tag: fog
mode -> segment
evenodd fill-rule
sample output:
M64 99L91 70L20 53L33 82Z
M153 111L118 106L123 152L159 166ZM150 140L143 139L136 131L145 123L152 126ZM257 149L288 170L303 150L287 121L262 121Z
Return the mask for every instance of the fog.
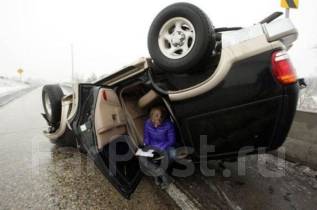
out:
M72 0L1 0L0 5L0 76L12 77L17 75L16 70L21 67L25 73L24 77L43 78L51 82L71 80L71 61L70 44L74 45L74 66L76 74L85 77L93 73L98 76L111 73L141 57L149 56L147 49L147 33L152 20L161 9L175 1L170 0L150 1L141 0L137 1L112 1L92 0L88 1ZM256 1L252 0L236 1L228 0L218 1L214 0L206 1L193 0L189 1L202 8L209 16L216 27L233 26L248 26L254 24L275 11L283 11L278 0ZM317 75L317 30L315 26L317 18L317 2L313 0L300 1L300 9L291 11L291 17L299 31L300 35L298 40L290 51L291 56L299 76L306 76Z

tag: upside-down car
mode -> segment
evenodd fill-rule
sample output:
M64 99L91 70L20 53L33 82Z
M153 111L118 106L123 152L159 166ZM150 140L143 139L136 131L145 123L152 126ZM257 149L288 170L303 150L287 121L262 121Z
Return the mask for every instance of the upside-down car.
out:
M187 157L195 163L203 158L208 160L215 159L223 160L236 158L241 151L246 155L258 153L260 147L262 152L274 150L281 146L285 140L291 125L296 109L298 93L297 78L287 52L299 34L290 19L279 17L282 13L274 13L264 20L249 27L215 28L205 13L194 5L186 3L175 3L162 10L153 21L148 34L148 47L151 58L143 58L111 75L89 84L74 84L72 94L65 95L59 85L47 85L43 87L42 98L45 113L43 115L48 123L48 128L44 133L54 144L76 147L90 156L101 171L122 194L128 198L137 186L142 176L139 165L138 157L134 154L143 143L143 127L150 108L157 105L165 106L177 130L177 145L181 147L192 148ZM203 153L203 142L214 147L214 152ZM129 160L116 160L114 154L130 154ZM111 166L115 161L116 170ZM116 147L116 152L110 149Z

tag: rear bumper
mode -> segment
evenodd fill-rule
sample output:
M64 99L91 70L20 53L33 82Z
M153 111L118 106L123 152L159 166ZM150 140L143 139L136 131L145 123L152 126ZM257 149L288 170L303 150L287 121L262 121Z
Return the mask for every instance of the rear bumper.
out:
M281 146L285 141L292 124L296 111L298 99L299 88L297 83L295 84L289 85L284 88L284 91L283 104L279 119L275 128L274 136L270 145L267 150L274 150Z

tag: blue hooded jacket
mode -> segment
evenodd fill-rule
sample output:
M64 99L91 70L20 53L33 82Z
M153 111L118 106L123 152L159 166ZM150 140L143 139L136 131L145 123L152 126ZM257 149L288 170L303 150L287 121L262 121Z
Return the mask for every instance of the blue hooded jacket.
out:
M166 150L170 147L174 145L176 140L176 136L174 124L172 123L170 119L167 119L163 121L161 125L156 128L153 124L149 118L145 123L144 128L144 144L152 146L161 150Z

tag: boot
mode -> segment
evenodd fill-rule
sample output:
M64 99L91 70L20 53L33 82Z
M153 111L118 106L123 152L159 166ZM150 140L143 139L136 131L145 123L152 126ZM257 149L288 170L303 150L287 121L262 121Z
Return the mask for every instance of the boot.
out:
M160 185L161 189L167 189L169 185L173 182L173 180L170 176L166 174L166 175L161 176L161 179L162 181Z
M155 176L157 177L154 177L155 184L158 186L160 186L162 182L159 176Z

